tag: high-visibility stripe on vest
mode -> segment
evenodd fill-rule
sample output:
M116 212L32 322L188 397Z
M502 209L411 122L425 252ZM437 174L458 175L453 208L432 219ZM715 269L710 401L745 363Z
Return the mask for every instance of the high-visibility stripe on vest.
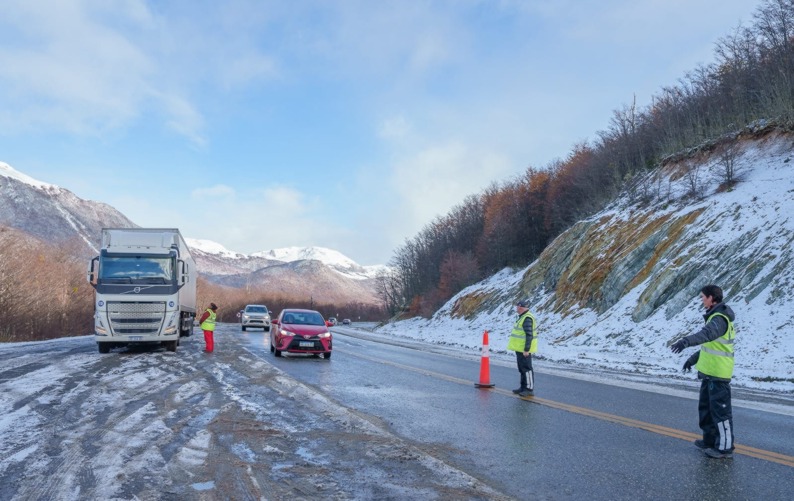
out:
M698 360L696 367L698 371L706 375L724 379L731 379L734 367L734 350L733 345L735 336L735 332L733 323L725 314L719 313L713 313L706 321L707 324L713 318L718 315L725 318L728 326L724 335L712 341L702 344Z
M209 316L200 324L200 329L207 331L214 331L216 320L216 313L210 309L205 310L209 312Z
M537 322L534 316L528 311L527 311L518 318L511 332L507 349L510 351L521 352L525 352L526 340L526 334L523 328L523 324L526 318L532 318L532 340L529 351L531 353L535 353L537 350Z

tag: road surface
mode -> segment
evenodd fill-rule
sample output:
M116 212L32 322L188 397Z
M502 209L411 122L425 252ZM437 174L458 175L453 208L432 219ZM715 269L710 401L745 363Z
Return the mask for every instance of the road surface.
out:
M219 324L215 353L205 355L200 335L183 340L176 354L159 349L118 349L100 356L91 336L0 347L0 499L583 499L787 499L794 484L794 444L791 396L734 395L744 405L735 407L738 453L732 461L709 460L690 443L697 434L697 381L661 392L595 382L571 370L573 378L557 375L566 368L540 368L535 398L519 399L510 392L519 376L507 359L494 358L490 366L492 390L477 390L480 355L405 342L381 343L356 328L336 327L332 360L299 356L274 357L270 352L267 333L257 330L242 332L237 324Z

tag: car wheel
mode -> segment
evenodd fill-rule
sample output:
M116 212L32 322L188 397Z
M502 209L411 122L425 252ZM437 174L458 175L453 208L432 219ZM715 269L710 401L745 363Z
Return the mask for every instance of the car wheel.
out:
M242 326L242 331L246 331L246 327L244 326Z
M273 345L271 341L270 346L270 350L272 354L275 350L274 346Z
M330 359L331 357L332 352L327 352L324 354L324 358L326 359Z
M99 353L104 354L106 354L110 352L111 347L109 343L97 343Z
M178 343L175 339L175 341L170 341L164 342L165 348L166 346L167 351L173 352L177 352L177 347Z
M274 352L276 357L280 357L282 356L282 352L280 350L276 349L274 349Z

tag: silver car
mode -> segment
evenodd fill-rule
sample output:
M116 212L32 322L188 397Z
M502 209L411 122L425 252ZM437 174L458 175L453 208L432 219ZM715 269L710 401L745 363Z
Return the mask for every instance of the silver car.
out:
M242 331L246 331L248 327L262 328L266 330L270 330L271 320L268 309L263 305L247 305L243 311L241 317L241 321Z

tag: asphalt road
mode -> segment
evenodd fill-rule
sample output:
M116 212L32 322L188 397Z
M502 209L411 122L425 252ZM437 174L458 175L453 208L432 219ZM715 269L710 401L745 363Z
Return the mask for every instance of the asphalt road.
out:
M509 391L518 385L518 371L509 364L490 363L491 390L475 389L480 367L479 357L466 356L402 342L393 345L374 342L350 329L335 328L333 360L328 361L298 357L275 358L252 331L248 340L250 348L280 369L342 405L377 418L390 431L424 449L447 464L464 471L501 492L522 499L789 499L794 485L794 438L790 398L778 401L789 414L774 413L743 407L733 409L738 452L732 460L710 460L691 441L699 437L696 399L550 375L540 370L536 376L536 396L521 400ZM700 385L694 378L689 388L695 396Z
M474 387L479 375L480 355L391 339L374 342L366 331L335 327L333 359L293 356L276 357L270 353L267 332L240 331L239 324L218 324L215 353L206 355L200 334L184 340L175 354L160 348L117 349L100 356L91 336L0 346L0 500L165 499L338 500L669 499L789 499L794 483L793 399L739 392L743 405L735 407L738 449L733 460L719 461L708 459L690 443L697 435L697 401L687 397L588 381L573 367L539 368L535 398L519 399L510 392L519 379L511 361L493 359L490 378L496 388L481 390ZM765 406L779 412L754 409L756 398ZM698 391L695 380L685 386L690 395Z

